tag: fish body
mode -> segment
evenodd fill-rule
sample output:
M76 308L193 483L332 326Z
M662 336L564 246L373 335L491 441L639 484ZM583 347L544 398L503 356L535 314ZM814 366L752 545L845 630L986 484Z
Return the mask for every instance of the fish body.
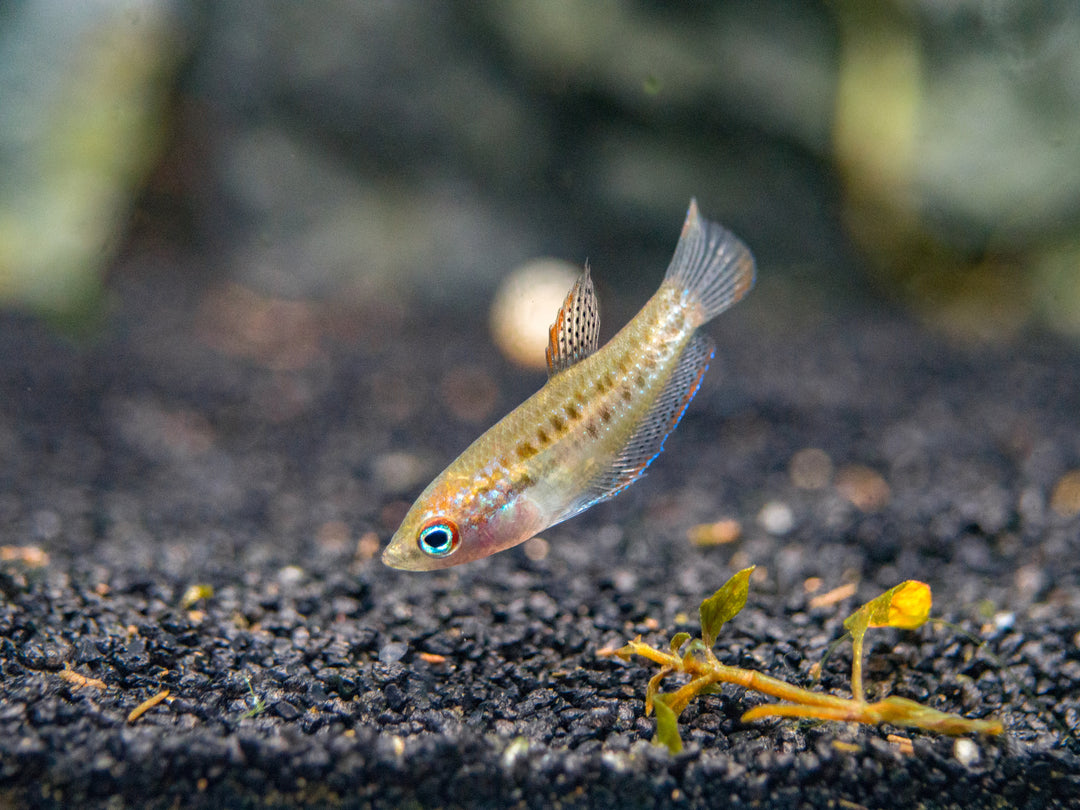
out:
M657 455L698 389L714 353L712 340L698 328L743 297L754 283L754 261L746 247L726 229L701 218L692 199L676 251L661 287L630 322L602 348L597 349L599 321L595 295L588 267L571 290L551 329L547 355L550 376L546 385L483 434L422 492L382 555L386 565L409 570L433 570L479 559L513 546L619 492L638 478Z

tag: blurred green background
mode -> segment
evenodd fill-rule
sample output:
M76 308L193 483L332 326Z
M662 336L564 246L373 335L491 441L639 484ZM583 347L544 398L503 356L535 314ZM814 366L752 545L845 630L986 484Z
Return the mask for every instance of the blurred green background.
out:
M745 238L766 274L799 279L827 293L900 302L938 328L967 339L1000 340L1032 326L1080 337L1080 5L1070 0L895 0L891 2L759 0L697 4L595 0L491 0L487 2L184 2L180 0L33 0L0 5L0 299L5 307L37 312L64 326L98 324L108 308L109 275L132 263L191 273L198 283L274 301L350 299L412 301L420 306L467 305L520 263L541 254L592 262L611 285L650 290L671 249L688 198Z

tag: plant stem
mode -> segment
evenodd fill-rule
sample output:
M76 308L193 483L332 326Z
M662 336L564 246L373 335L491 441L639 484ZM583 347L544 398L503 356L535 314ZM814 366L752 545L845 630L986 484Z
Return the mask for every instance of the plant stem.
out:
M874 725L882 723L916 727L951 735L970 733L1000 734L1004 729L998 720L972 720L935 710L910 700L894 696L869 704L863 698L861 665L862 653L861 636L857 634L853 667L853 699L808 690L756 671L720 663L710 649L700 658L690 654L683 657L656 649L636 638L620 650L604 653L622 655L637 654L661 665L662 669L650 682L648 696L657 692L662 679L673 672L681 672L690 676L692 680L664 699L677 716L702 690L716 683L728 683L756 691L786 702L752 707L741 718L748 721L771 716L854 722Z

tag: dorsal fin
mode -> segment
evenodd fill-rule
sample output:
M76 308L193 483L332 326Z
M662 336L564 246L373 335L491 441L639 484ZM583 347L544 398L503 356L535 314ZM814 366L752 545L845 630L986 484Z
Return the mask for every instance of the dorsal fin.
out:
M675 368L651 407L625 445L606 468L600 471L589 483L582 495L572 503L556 522L560 522L600 502L615 496L643 475L646 469L663 449L665 440L677 426L690 402L697 392L714 354L714 344L707 335L699 332L693 336L681 355Z
M585 269L568 294L549 332L549 344L545 353L550 377L578 362L596 351L599 341L599 314L596 296L587 262Z

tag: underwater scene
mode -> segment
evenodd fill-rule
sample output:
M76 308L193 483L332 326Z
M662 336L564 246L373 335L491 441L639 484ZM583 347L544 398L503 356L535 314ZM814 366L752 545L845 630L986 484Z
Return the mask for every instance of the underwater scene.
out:
M1080 10L1074 2L783 0L664 3L642 0L199 2L192 0L29 0L0 6L0 807L110 808L1069 807L1080 790Z

